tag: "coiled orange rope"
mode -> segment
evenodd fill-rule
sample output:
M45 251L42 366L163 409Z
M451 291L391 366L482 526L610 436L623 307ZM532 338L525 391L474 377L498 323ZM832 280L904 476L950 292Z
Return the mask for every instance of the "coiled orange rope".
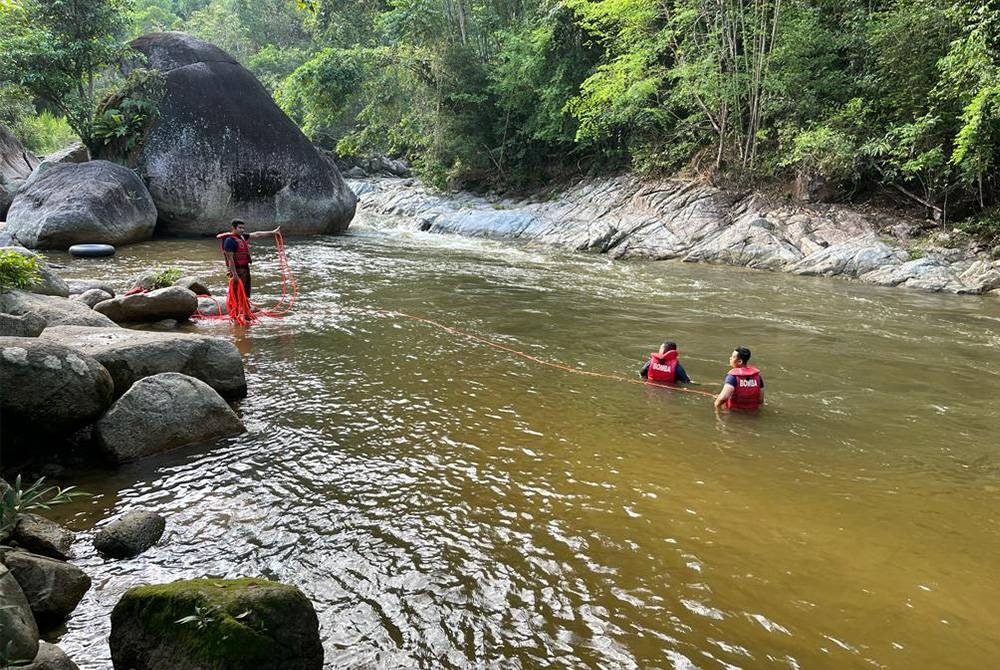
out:
M275 317L280 318L291 312L297 296L297 283L288 261L282 234L278 231L275 235L275 242L281 280L281 296L277 304L268 309L263 309L249 300L242 282L238 277L233 276L229 278L226 305L227 313L223 314L219 301L212 296L198 296L210 298L215 301L218 313L212 315L197 311L193 318L216 320L228 319L241 326L249 325L261 316Z

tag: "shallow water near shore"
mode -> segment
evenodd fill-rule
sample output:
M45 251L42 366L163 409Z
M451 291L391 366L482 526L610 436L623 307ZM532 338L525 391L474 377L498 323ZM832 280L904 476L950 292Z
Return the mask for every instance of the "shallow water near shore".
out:
M348 236L287 241L300 288L294 313L240 330L216 321L184 327L233 339L245 356L250 396L237 407L250 432L211 446L192 447L112 471L97 468L66 477L98 497L53 511L83 532L106 516L139 507L164 513L169 525L160 544L132 561L106 561L96 556L84 532L74 550L94 583L59 642L82 669L108 669L109 612L124 591L137 584L207 576L262 576L299 585L317 606L328 668L991 668L1000 654L1000 453L1000 379L994 369L1000 344L1000 300L917 293L828 280L677 263L611 262L608 258L392 229L377 221L357 224ZM596 372L632 376L663 338L676 339L688 374L715 392L733 346L750 346L766 380L768 406L759 416L715 416L708 398L558 371L386 310L418 315L554 362ZM74 260L52 253L65 278L106 278L123 288L128 278L150 267L175 265L222 288L224 275L216 241L168 240L122 248L114 259ZM265 305L278 299L274 246L261 242L255 248L254 298Z

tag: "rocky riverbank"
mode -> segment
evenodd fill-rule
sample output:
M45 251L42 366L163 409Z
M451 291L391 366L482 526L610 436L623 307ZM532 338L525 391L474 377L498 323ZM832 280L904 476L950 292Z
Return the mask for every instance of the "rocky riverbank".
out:
M583 180L543 199L488 198L465 193L445 195L430 190L413 179L383 178L348 181L359 198L359 217L375 214L397 218L403 225L426 231L500 239L515 239L581 251L605 253L614 258L718 263L805 275L845 277L873 284L961 294L1000 294L1000 253L960 242L954 234L922 234L926 222L861 211L845 206L777 202L759 194L734 193L699 183L677 179L646 181L631 175Z

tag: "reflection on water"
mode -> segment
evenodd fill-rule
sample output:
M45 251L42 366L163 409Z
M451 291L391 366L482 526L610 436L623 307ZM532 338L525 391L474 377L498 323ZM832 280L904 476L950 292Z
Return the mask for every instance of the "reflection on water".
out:
M294 314L237 332L226 324L205 323L190 329L234 338L246 358L250 395L238 408L250 432L212 446L190 448L114 471L77 472L73 481L100 496L63 512L84 532L106 515L141 506L166 514L169 530L160 545L132 561L104 562L83 532L75 550L94 584L60 642L82 668L108 668L108 613L124 590L135 584L201 576L262 575L301 586L318 607L328 668L489 668L990 668L1000 654L1000 554L997 376L994 371L1000 325L998 302L675 263L631 263L472 240L367 228L342 238L291 241L289 251L301 291ZM419 314L552 361L600 372L632 376L660 340L676 339L691 377L716 391L734 345L749 345L767 380L769 407L759 416L715 416L709 399L553 370L438 329L375 310ZM224 278L215 242L166 241L126 248L114 260L68 262L65 276L125 278L156 263L178 265L220 287ZM278 297L276 265L262 243L255 268L255 295Z

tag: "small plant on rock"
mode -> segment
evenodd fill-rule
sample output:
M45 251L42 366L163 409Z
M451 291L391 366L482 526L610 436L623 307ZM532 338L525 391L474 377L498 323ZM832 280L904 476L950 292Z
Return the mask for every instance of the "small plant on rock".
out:
M12 289L24 289L42 280L40 261L38 257L31 255L24 255L12 250L0 250L0 292Z
M185 625L189 624L193 625L199 630L203 630L216 621L213 615L217 612L218 607L213 605L207 606L196 605L194 614L182 618L175 621L175 623Z
M181 270L177 268L169 267L158 272L153 279L153 289L165 288L171 286L181 278L182 274Z
M21 518L30 511L40 509L50 509L52 506L69 502L73 499L88 494L73 487L44 486L44 477L40 478L27 488L23 488L21 476L19 474L11 487L4 486L0 498L0 542L8 538Z

